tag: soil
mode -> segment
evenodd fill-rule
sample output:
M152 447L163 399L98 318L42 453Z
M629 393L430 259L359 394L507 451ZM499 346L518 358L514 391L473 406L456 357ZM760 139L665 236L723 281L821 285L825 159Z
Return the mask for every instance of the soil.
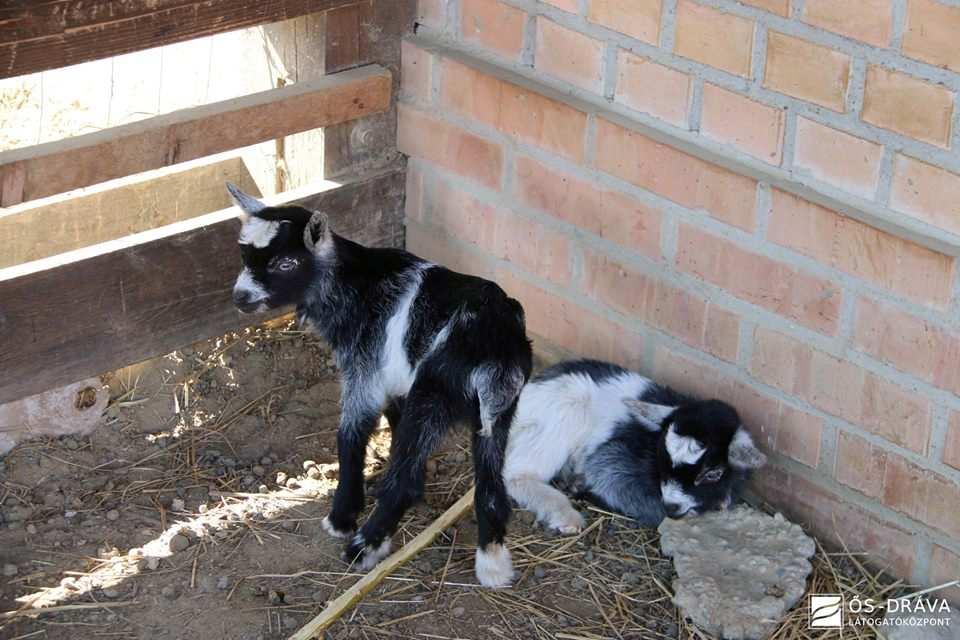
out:
M101 427L91 435L25 442L0 461L0 567L0 639L77 639L264 640L288 637L360 576L340 558L341 542L328 537L320 526L337 479L336 448L339 388L331 354L322 343L280 321L211 340L106 376L112 398ZM628 519L589 509L587 530L577 535L557 537L539 527L528 512L515 511L508 540L518 573L514 586L500 591L480 588L473 573L476 527L472 517L445 531L427 550L396 572L325 633L327 638L432 638L436 639L527 638L708 638L682 618L670 601L673 564L660 555L656 531L638 528ZM471 487L472 477L465 432L453 435L429 461L425 502L411 509L393 540L396 549L419 532ZM385 423L373 437L367 459L368 494L372 494L390 444Z

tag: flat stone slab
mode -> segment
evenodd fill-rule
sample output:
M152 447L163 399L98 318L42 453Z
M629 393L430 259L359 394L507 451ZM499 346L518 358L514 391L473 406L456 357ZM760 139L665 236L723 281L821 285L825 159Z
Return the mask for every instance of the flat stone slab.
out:
M888 640L955 640L960 637L960 614L954 606L947 611L941 611L921 613L899 612L890 612L886 614L881 631Z
M109 391L98 378L91 378L60 388L45 392L16 401L0 405L0 456L5 455L19 442L42 436L56 437L73 434L83 435L92 432L102 421L102 415L109 399Z
M662 552L672 557L678 576L673 582L674 602L685 616L704 631L732 640L748 639L759 640L773 632L786 613L803 595L806 589L806 580L813 569L808 559L815 553L815 543L799 526L788 521L780 514L770 516L745 505L730 510L710 512L701 516L677 520L665 519L659 528Z

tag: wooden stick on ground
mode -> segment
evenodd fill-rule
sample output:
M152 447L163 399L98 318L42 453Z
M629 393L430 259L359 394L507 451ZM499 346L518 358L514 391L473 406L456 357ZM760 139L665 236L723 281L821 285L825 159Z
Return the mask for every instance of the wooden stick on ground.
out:
M471 489L429 526L408 543L385 559L357 582L334 600L330 602L323 611L291 636L288 640L309 640L320 634L332 624L397 568L410 560L431 543L438 534L455 523L468 511L474 500L474 488Z

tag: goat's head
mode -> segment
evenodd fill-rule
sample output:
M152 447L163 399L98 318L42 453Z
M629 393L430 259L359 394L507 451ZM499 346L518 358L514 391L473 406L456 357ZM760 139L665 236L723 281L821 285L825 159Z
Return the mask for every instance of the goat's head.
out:
M241 312L249 313L297 303L302 299L314 276L318 263L328 255L332 246L332 235L325 215L297 206L270 207L228 183L227 188L234 202L241 211L240 217L242 224L239 240L243 266L233 289L233 301Z
M668 517L676 518L728 507L750 472L766 463L766 456L756 448L750 435L742 425L737 411L730 405L718 400L695 401L676 407L653 404L630 399L627 404L635 418L658 426L661 432L657 454L657 467L664 511Z

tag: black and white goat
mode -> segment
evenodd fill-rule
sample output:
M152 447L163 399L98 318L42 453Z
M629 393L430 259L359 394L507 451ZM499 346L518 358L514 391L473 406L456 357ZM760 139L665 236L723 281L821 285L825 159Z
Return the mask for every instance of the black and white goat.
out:
M513 573L510 555L503 542L511 509L501 474L508 434L520 391L530 374L532 358L521 305L492 282L454 272L397 249L363 247L332 232L325 215L296 206L268 207L229 184L227 188L243 213L239 243L244 263L233 292L235 305L245 313L296 303L299 320L329 342L341 373L342 415L337 439L340 475L330 514L322 523L329 534L347 539L345 558L369 569L389 552L390 539L405 511L423 495L425 462L450 426L467 422L472 428L479 546L476 559L476 574L482 585L499 586L509 583ZM387 418L392 432L389 468L380 484L376 509L355 536L356 519L364 506L363 469L366 445L382 413Z
M632 517L644 526L656 527L665 517L675 518L729 506L750 471L764 465L766 458L754 445L734 408L718 400L698 401L615 365L589 359L561 363L545 370L527 384L520 397L508 443L504 477L509 495L547 526L567 534L582 529L583 518L562 492L550 485L553 480L576 487L585 498L605 508Z

